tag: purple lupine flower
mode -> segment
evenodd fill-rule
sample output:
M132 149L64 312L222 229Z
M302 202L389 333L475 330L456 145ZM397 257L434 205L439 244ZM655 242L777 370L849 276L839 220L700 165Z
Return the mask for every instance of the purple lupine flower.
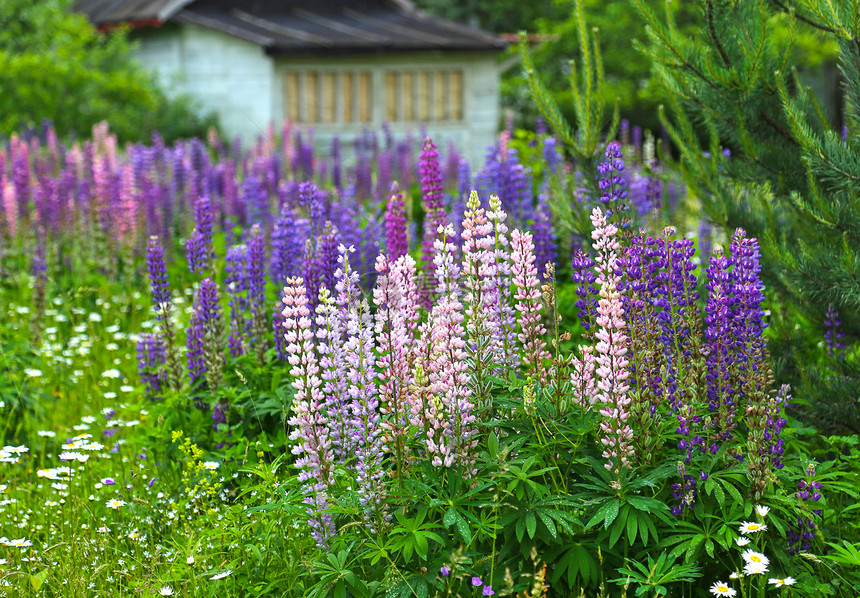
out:
M784 465L782 458L784 451L784 442L780 435L787 422L783 412L788 406L791 398L789 385L782 385L775 397L769 398L766 408L766 419L763 437L764 445L760 451L760 455L769 457L774 469L782 469Z
M340 138L337 134L332 139L331 146L332 168L332 183L336 189L342 189L342 154Z
M298 267L305 243L303 236L295 223L291 207L286 204L282 206L280 216L275 222L271 236L270 276L276 287L280 288L284 285L287 278L298 274Z
M406 219L403 195L400 191L398 184L392 182L390 193L388 198L386 214L386 246L390 259L393 261L408 252L408 247L406 227Z
M734 288L734 278L730 268L729 259L725 257L721 248L717 248L708 265L706 287L709 293L705 315L705 342L707 393L709 401L708 409L713 415L713 425L717 430L717 438L721 441L728 440L736 423L736 405L735 392L730 379L734 353L731 349L732 341L732 292ZM718 445L714 443L709 447L712 454L718 450Z
M688 473L685 464L678 462L678 474L681 481L672 484L672 498L679 502L678 504L671 506L670 511L673 516L680 517L685 511L694 509L697 492L697 482L695 477Z
M540 197L537 209L535 212L535 222L532 228L534 240L536 263L539 272L543 272L549 263L556 268L558 256L557 238L551 222L549 207L546 202L546 196L542 194Z
M625 189L626 183L625 179L621 173L624 171L625 166L620 145L613 140L607 147L605 153L606 161L599 164L597 169L598 173L598 186L602 193L600 200L604 205L614 213L622 211L628 193Z
M257 313L262 310L265 304L266 270L265 266L266 258L266 243L265 236L261 230L259 225L255 224L250 231L250 239L247 245L246 264L248 287L248 298L252 313Z
M164 252L156 236L151 236L147 246L147 269L150 282L152 299L157 315L159 319L170 310L171 302L171 296L166 267L164 259Z
M838 312L831 303L826 312L824 321L825 333L825 339L829 356L835 355L839 359L845 359L845 354L846 346L841 340L844 336L844 332L840 329L841 323Z
M220 367L220 357L222 349L220 342L223 325L217 284L211 278L206 278L201 282L194 299L192 316L187 333L187 348L188 374L193 385L205 376L212 390L217 387L217 383L220 379L220 372L215 369Z
M310 216L311 232L312 237L319 235L325 220L325 208L322 193L313 182L307 181L299 184L298 195L298 202L300 206L307 207Z
M580 249L574 252L571 262L573 282L576 286L576 293L578 298L574 305L578 308L577 315L586 331L590 331L594 326L596 318L597 302L597 287L595 286L596 276L594 272L594 260L584 251Z
M352 435L355 442L354 452L357 458L356 469L358 481L359 502L364 510L364 520L371 533L375 533L385 518L385 495L382 461L385 450L379 411L379 391L376 380L375 363L375 344L373 320L369 306L358 285L358 274L350 269L348 256L353 250L340 245L338 249L340 266L337 271L337 302L344 325L346 340L343 346L348 388L347 395L352 397L351 410L353 425Z
M438 154L431 138L427 137L424 141L419 163L421 178L422 197L424 202L425 216L424 235L422 241L422 256L427 276L426 290L433 288L435 267L433 263L433 258L435 254L434 243L437 237L437 227L447 225L447 217L444 211L442 178ZM429 291L425 293L429 298Z
M325 286L331 293L335 285L335 273L337 269L337 263L339 239L338 231L327 223L322 234L312 241L308 240L303 267L304 280L307 281L306 286L310 293L309 298L311 305L316 306L320 288Z
M140 335L136 345L139 375L145 387L145 396L152 401L160 400L160 394L167 384L167 372L163 367L166 363L166 349L162 338L156 334L145 333Z
M209 262L209 248L203 235L196 228L187 240L185 245L186 257L190 272L198 274L203 272L208 268Z
M259 178L254 175L246 177L243 183L241 193L241 201L245 209L248 220L248 224L256 224L265 225L269 217L269 199L265 188L261 183Z
M801 551L809 551L812 547L812 542L816 536L817 526L814 519L804 513L808 512L817 515L823 513L821 508L805 508L801 513L797 515L796 522L790 526L786 533L789 554L793 555ZM803 506L810 501L817 503L822 497L821 491L822 482L814 479L816 474L815 465L810 463L805 470L805 477L798 481L798 491L793 495Z
M764 349L763 331L767 326L764 320L764 312L761 306L764 299L763 284L760 279L760 255L758 241L754 238L747 238L744 230L738 228L731 240L731 262L734 267L735 286L733 290L735 298L733 313L733 334L735 350L739 359L747 367L755 369Z
M247 268L247 247L243 244L230 247L226 254L225 279L224 283L228 291L230 312L230 325L228 343L232 356L236 357L243 352L242 341L245 337L248 325L246 315L249 305L247 294L249 283Z
M553 136L546 136L543 141L543 157L546 164L547 171L551 174L558 172L562 162L562 156L558 146L558 142Z

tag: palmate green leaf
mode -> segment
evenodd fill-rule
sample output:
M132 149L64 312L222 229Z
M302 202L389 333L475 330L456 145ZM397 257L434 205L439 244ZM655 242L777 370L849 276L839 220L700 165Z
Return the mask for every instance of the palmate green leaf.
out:
M618 498L611 498L604 503L594 514L585 527L586 530L590 529L602 520L604 523L604 529L608 529L609 525L614 521L618 514L621 502Z

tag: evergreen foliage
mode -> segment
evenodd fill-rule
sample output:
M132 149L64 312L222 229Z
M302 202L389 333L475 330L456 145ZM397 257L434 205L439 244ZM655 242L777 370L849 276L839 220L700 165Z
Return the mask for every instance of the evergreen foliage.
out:
M860 431L860 362L856 352L822 358L826 314L831 307L839 316L845 343L850 345L860 334L860 128L860 2L853 0L748 1L701 0L697 35L688 36L679 31L671 11L657 14L645 0L633 0L647 23L647 41L638 46L650 58L671 110L661 118L682 154L677 164L710 220L729 231L741 226L762 241L766 280L775 294L771 351L777 357L777 378L792 382L812 422L826 429ZM817 95L800 79L794 40L811 33L838 47L838 62L843 80L846 128L840 132L828 118ZM702 129L706 131L710 146L704 149L700 143ZM731 158L724 156L723 148L730 148Z

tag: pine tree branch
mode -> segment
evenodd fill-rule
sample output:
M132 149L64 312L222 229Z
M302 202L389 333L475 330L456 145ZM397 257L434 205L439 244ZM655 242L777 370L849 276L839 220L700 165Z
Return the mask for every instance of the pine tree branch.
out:
M706 18L709 32L711 37L726 68L731 70L732 66L727 53L722 43L717 34L713 20L713 4L712 0L707 0L706 5Z
M779 0L772 0L775 5L783 12L789 14L793 14L795 18L815 28L828 33L837 34L838 31L829 27L817 23L806 17L796 12L793 7L789 7Z

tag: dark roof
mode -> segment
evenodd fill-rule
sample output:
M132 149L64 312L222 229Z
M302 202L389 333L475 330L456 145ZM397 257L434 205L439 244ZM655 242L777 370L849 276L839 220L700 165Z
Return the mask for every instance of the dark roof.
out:
M76 9L87 14L95 25L105 27L124 22L143 25L157 25L167 21L193 24L215 30L259 44L272 54L370 52L421 50L498 50L506 45L505 40L482 30L429 15L417 9L407 0L130 0L76 0Z

